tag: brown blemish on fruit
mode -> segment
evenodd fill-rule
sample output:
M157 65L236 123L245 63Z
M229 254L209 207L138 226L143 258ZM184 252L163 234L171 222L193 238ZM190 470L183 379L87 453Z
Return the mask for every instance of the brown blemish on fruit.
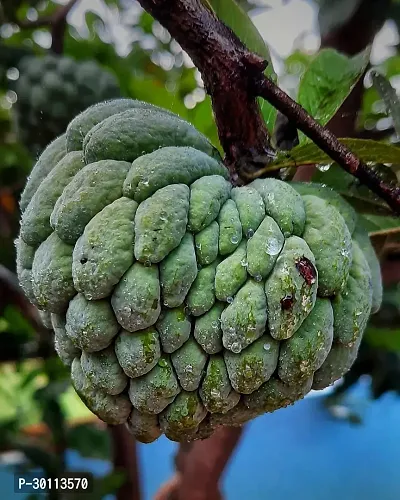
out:
M303 256L300 260L296 262L296 267L300 274L309 286L310 286L315 283L317 274L316 270L314 266L310 260Z
M284 310L288 310L292 308L294 302L294 298L293 295L289 294L282 298L280 302L281 304L281 308Z

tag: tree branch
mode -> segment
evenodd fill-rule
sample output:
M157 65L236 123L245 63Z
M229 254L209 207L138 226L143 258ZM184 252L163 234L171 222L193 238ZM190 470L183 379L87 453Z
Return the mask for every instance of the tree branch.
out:
M210 10L204 6L201 0L139 0L140 4L164 26L190 56L201 73L207 92L211 96L215 118L218 129L220 141L226 155L225 162L232 172L236 172L239 164L245 159L259 156L270 157L273 153L270 143L270 136L261 115L258 103L252 90L254 78L265 70L266 63L262 58L250 52L246 48L233 32L216 18Z
M319 147L344 169L355 177L383 199L396 213L400 214L400 187L397 185L391 185L384 182L377 173L373 171L336 138L334 134L314 120L302 107L293 100L270 80L261 76L257 86L257 94L267 100L283 113L306 135Z
M136 442L124 425L108 426L113 445L113 457L114 471L122 471L126 476L125 483L117 490L116 497L117 500L140 500L141 496L139 475L138 468L138 459L137 455Z
M53 17L51 24L52 43L51 48L52 52L56 54L62 54L64 45L64 36L67 23L66 19L68 15L71 10L79 0L70 0L67 4L56 11Z
M400 187L389 185L363 163L330 132L315 121L310 115L269 79L263 74L266 62L248 50L232 31L214 16L212 12L199 0L139 0L140 4L167 29L189 55L201 73L204 81L206 90L210 94L221 144L226 154L225 162L232 174L241 175L241 165L245 164L247 171L269 163L273 154L271 147L269 134L264 123L256 100L257 96L263 97L289 118L297 127L343 168L384 199L395 212L400 214Z
M16 21L16 24L22 29L34 29L42 27L51 27L52 41L51 49L53 53L60 54L63 52L63 42L66 25L66 19L69 13L79 0L70 0L67 4L60 7L51 15L43 16L33 21L27 20Z

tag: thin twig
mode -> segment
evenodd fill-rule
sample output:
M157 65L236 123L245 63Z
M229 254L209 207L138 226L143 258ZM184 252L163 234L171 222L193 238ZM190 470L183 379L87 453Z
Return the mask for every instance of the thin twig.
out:
M66 19L68 15L71 10L79 0L70 0L66 5L56 11L53 17L51 24L51 30L52 40L51 49L53 53L58 54L62 54L64 45L64 36L67 23Z
M50 15L42 16L35 20L16 20L15 23L22 29L35 29L43 27L51 27L52 41L51 49L53 53L60 54L63 52L63 45L65 29L67 24L66 19L69 13L79 0L70 0L67 4L60 7L53 13Z
M271 149L270 139L256 101L256 96L263 97L284 114L306 135L343 168L385 200L394 211L400 214L400 187L387 184L373 171L337 140L333 134L319 124L302 108L269 79L264 76L265 62L258 56L249 52L243 44L229 28L216 18L201 0L139 0L140 4L164 26L190 56L202 75L207 91L211 96L215 118L221 143L226 155L225 162L232 172L240 176L242 170L255 171L262 165L267 165L271 160Z
M371 169L337 139L335 135L317 122L298 104L269 79L263 76L258 83L257 88L257 94L266 99L289 118L297 127L319 147L344 169L355 177L383 199L396 213L400 214L400 187L397 185L390 185L384 182L376 172Z

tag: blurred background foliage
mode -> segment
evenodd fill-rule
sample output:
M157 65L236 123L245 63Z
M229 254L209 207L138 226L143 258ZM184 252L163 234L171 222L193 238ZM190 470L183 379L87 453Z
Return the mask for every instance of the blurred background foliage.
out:
M27 176L35 161L26 145L20 142L14 128L13 108L19 97L12 88L19 75L18 64L22 57L30 54L43 55L51 49L51 31L49 26L41 25L38 20L51 16L66 2L42 0L2 0L0 4L0 439L0 451L19 450L31 465L40 466L50 475L57 475L65 467L64 458L67 449L76 449L84 456L109 459L112 445L106 428L92 416L71 389L68 371L54 354L51 332L44 327L21 293L15 280L14 240L17 234L19 217L18 200ZM64 54L76 60L93 60L116 75L123 96L147 101L171 110L192 123L220 148L209 97L206 93L199 73L189 58L163 27L131 0L100 0L93 2L80 1L68 16L64 39ZM389 217L383 222L375 212L376 206L372 204L364 220L391 278L387 282L382 311L372 318L356 363L342 385L326 402L334 408L347 388L364 375L371 376L371 397L378 398L387 391L400 392L400 271L399 222ZM398 31L400 27L400 1L344 0L309 0L318 13L316 28L320 35L304 33L294 42L290 53L281 55L271 47L272 58L280 85L292 95L296 95L300 80L314 57L322 40L348 23L362 5L378 25L372 48L370 66L386 77L395 89L400 88L400 49ZM362 83L362 97L353 136L371 138L396 144L399 138L385 103L367 73ZM236 3L256 21L271 12L277 4L290 7L291 0L277 2L240 0ZM115 472L98 480L92 499L101 498L108 492L115 490L124 480L122 475ZM329 171L318 172L314 179L343 189L345 175L334 165ZM384 30L390 27L393 40L383 57L378 57L374 48ZM399 168L394 164L393 172L398 176ZM339 111L339 118L345 118L345 112ZM346 184L346 193L354 187ZM357 190L361 205L365 202Z

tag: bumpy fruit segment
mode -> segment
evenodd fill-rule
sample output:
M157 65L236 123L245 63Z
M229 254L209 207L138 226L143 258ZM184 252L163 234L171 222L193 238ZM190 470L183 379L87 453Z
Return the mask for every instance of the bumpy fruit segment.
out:
M258 179L248 186L231 188L228 173L212 145L189 124L170 112L136 101L118 99L88 108L71 122L66 133L49 146L38 160L23 194L21 232L16 242L18 278L26 294L39 311L45 327L54 329L55 348L62 361L71 368L72 385L89 409L110 425L124 423L137 439L148 444L164 433L170 440L183 441L208 438L219 426L240 426L264 412L272 412L304 397L312 389L323 389L344 375L354 362L371 310L377 311L382 297L379 264L368 237L352 208L336 192L316 184L285 183L276 179Z

